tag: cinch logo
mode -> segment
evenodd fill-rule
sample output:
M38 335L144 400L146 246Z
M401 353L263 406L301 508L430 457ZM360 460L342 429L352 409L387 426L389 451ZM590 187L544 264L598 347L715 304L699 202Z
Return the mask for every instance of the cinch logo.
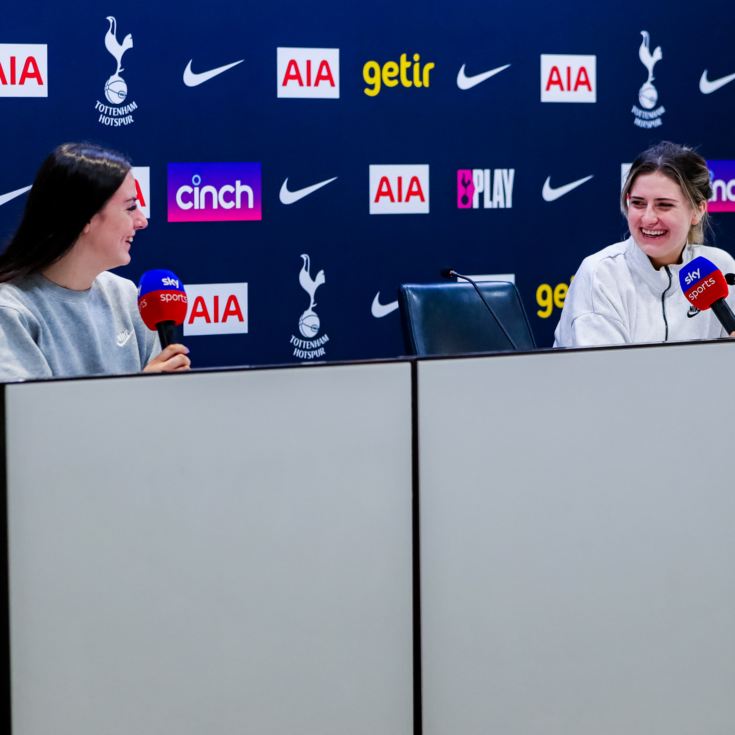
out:
M457 208L464 209L511 208L515 169L459 169L457 173Z
M262 219L261 163L169 163L168 168L168 222L238 221Z
M135 180L137 201L139 209L146 218L150 219L150 167L133 167L132 172Z
M565 55L541 54L541 102L557 102L596 103L596 55Z
M188 308L183 331L185 336L193 336L223 334L239 334L248 332L248 301L247 297L248 283L217 283L215 284L187 284L185 288L188 298Z
M713 195L708 204L708 212L735 212L735 161L729 160L718 160L716 161L707 161L711 176Z
M277 48L277 97L282 98L321 98L336 99L340 97L339 67L339 49L303 48Z
M47 44L0 44L0 97L48 97L47 57Z
M408 214L429 213L429 165L369 165L370 214Z
M376 96L381 92L382 86L393 87L400 85L405 88L415 88L430 87L430 74L436 65L432 62L425 62L422 66L420 54L414 53L410 61L406 53L402 53L398 61L387 61L382 66L375 60L367 61L363 67L363 79L368 86L363 90L365 94L372 97Z

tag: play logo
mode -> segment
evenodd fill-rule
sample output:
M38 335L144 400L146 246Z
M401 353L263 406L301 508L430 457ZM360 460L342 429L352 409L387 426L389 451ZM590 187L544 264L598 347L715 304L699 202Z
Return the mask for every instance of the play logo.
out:
M596 55L571 55L541 54L541 102L596 103Z
M195 336L248 333L248 283L216 283L214 284L187 284L185 287L188 298L188 308L183 330L185 336Z
M0 97L48 97L47 44L0 44Z
M457 171L457 207L461 209L478 209L511 208L515 173L515 169L461 169Z
M278 47L277 52L277 98L315 98L338 99L340 95L339 60L339 49L307 48L294 48Z
M179 222L245 221L262 219L262 183L260 163L169 163L168 168L168 222Z
M369 165L370 214L429 214L429 164L415 164L413 165Z
M735 212L735 161L731 160L717 160L715 161L708 161L708 166L710 170L713 195L709 202L707 207L709 212Z

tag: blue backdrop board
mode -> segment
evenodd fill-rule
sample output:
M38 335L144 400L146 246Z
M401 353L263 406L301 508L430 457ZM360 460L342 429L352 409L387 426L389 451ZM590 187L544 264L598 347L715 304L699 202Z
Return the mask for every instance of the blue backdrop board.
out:
M349 6L330 0L319 3L244 4L224 1L133 4L82 0L69 6L30 2L7 6L0 35L0 124L3 165L0 171L0 235L4 242L18 224L28 187L43 156L61 141L89 140L120 149L131 157L150 225L136 237L132 264L119 272L135 281L147 268L171 268L187 285L191 305L184 332L195 366L270 363L394 356L405 351L395 301L399 283L438 280L443 267L477 275L514 274L540 346L550 345L568 282L584 256L626 236L618 202L623 166L649 145L664 138L696 146L711 164L716 191L714 243L731 251L735 245L735 145L732 136L735 78L733 4L724 0L593 3L373 3Z

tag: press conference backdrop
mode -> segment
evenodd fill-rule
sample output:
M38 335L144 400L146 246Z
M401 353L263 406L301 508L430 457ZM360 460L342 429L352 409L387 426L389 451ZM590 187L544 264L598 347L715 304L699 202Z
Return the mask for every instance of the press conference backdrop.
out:
M150 228L136 237L131 264L119 272L136 281L147 268L170 268L186 283L191 303L184 336L196 365L273 363L392 356L404 350L395 298L399 283L439 280L442 267L477 275L514 277L541 347L550 344L570 278L585 255L623 238L627 230L617 205L623 169L641 149L664 138L696 146L710 163L715 187L715 244L735 252L735 52L732 45L735 12L726 0L550 4L517 2L319 3L158 2L141 5L83 0L69 5L32 2L6 5L0 36L0 235L5 242L18 223L30 183L42 158L60 141L88 140L120 149L131 157Z

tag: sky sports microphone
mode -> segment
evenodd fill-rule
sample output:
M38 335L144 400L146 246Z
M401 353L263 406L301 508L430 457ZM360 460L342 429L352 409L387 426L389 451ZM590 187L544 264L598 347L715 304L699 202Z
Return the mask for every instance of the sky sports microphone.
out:
M487 300L482 293L475 280L452 269L443 269L441 272L442 276L448 278L455 278L464 280L468 282L472 285L494 320L514 350L518 351L518 347Z
M174 328L183 323L187 312L187 296L180 280L172 271L158 269L145 272L141 277L138 290L138 305L141 316L147 327L154 331L158 331L162 349L166 347L174 341Z
M680 269L679 276L680 284L685 296L694 307L701 311L711 308L728 335L735 331L735 316L725 300L728 294L728 285L725 277L713 262L699 255Z

